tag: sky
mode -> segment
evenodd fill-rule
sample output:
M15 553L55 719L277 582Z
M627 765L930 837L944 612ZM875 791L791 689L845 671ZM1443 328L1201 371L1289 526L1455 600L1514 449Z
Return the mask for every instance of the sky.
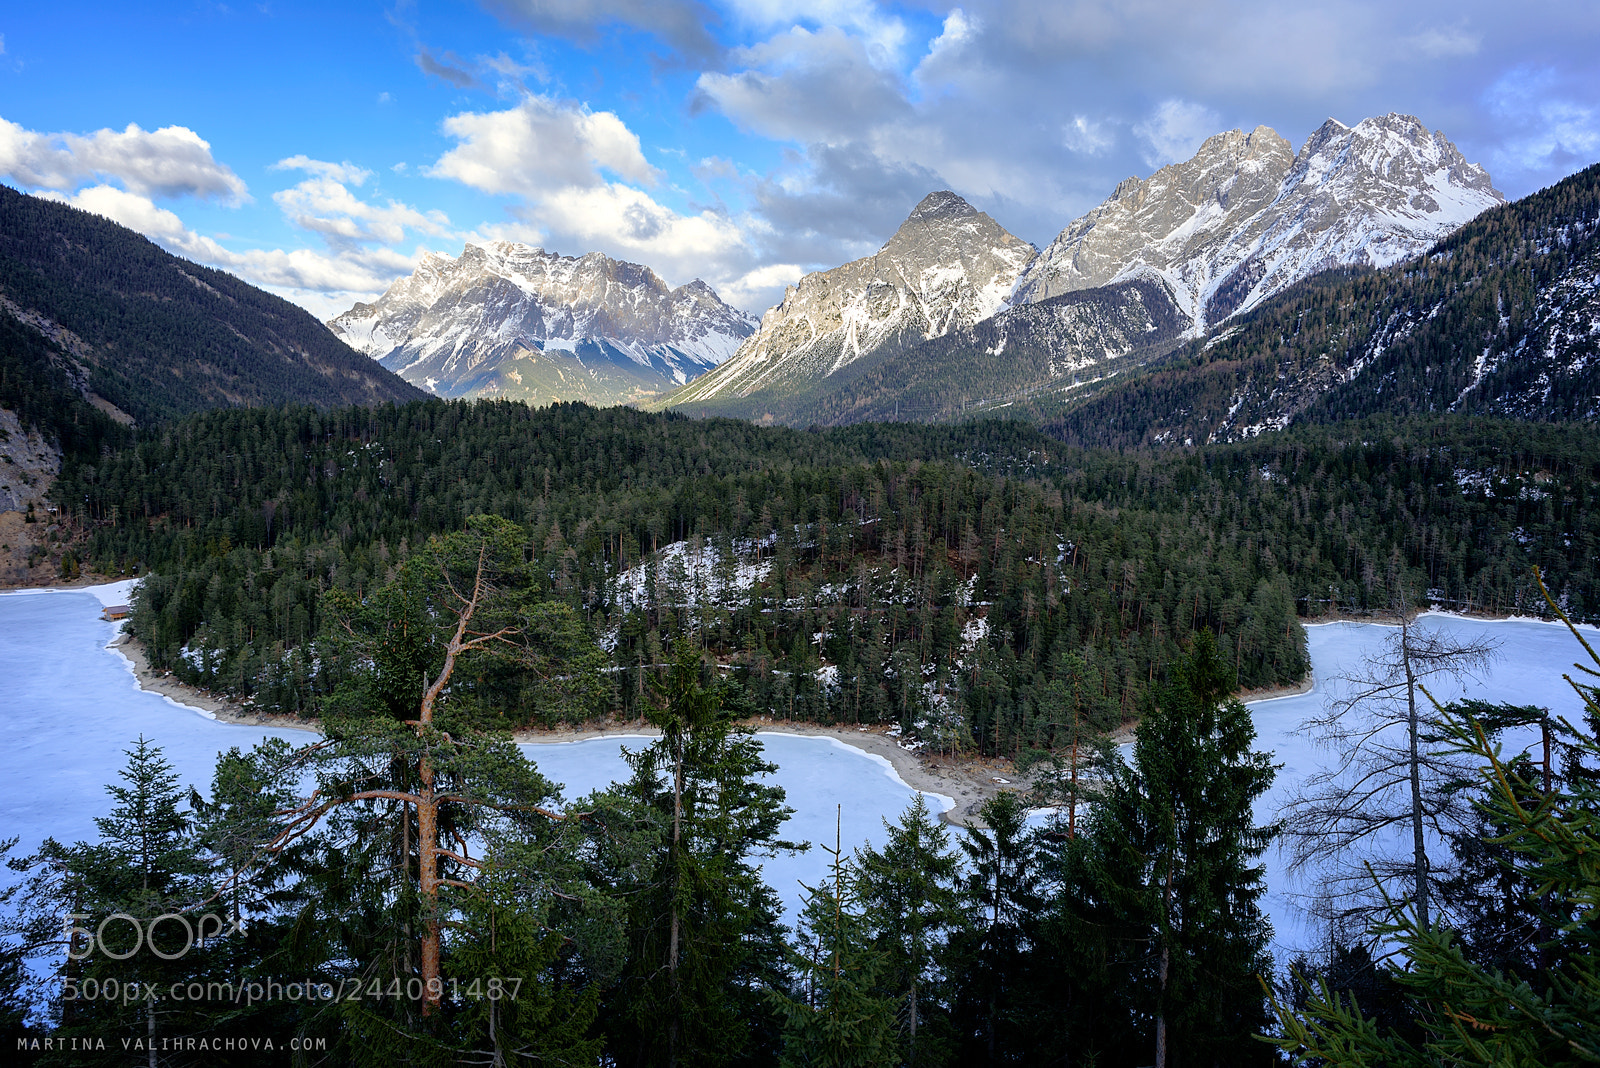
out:
M60 0L0 12L0 182L92 210L140 231L174 253L239 275L328 318L380 293L428 252L458 255L465 243L515 239L570 256L595 251L650 266L672 286L702 277L731 304L759 314L803 274L873 253L928 191L953 189L1013 233L1042 247L1066 224L1108 197L1119 180L1189 158L1209 134L1267 125L1298 146L1329 117L1349 124L1391 111L1414 115L1446 135L1512 199L1600 160L1600 3L1341 0L1297 4L1188 0L1007 0L894 4L857 0L558 0L97 3Z

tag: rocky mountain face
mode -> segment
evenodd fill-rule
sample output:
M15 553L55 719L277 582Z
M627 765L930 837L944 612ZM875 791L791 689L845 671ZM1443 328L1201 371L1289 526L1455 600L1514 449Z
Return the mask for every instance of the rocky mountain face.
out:
M1442 133L1431 133L1415 118L1391 113L1349 127L1331 118L1294 154L1289 143L1267 127L1217 134L1206 141L1192 160L1163 168L1146 180L1127 179L1105 203L1068 225L1038 257L1018 284L1015 303L1027 302L1134 278L1160 279L1199 332L1252 307L1314 273L1336 267L1386 267L1418 255L1480 213L1505 202L1482 167L1467 162Z
M754 394L763 406L759 417L798 426L837 425L866 421L933 421L959 418L1097 389L1105 383L1167 354L1183 342L1189 323L1157 281L1141 280L1070 293L1041 302L1017 306L910 347L856 363L821 381L813 389L784 396ZM688 402L680 410L699 415L709 409Z
M702 375L726 359L756 327L753 318L724 304L710 287L698 279L672 290L648 267L612 259L598 252L572 258L514 242L496 242L480 246L468 244L458 258L428 255L411 276L397 281L375 303L359 303L327 324L337 336L411 382L447 397L499 396L541 403L567 399L612 404L643 400Z
M760 326L724 365L666 398L663 405L726 414L759 416L782 400L818 390L823 382L853 366L865 365L986 319L1005 307L1018 277L1037 252L1032 245L1012 235L954 193L941 190L925 197L876 255L807 276L786 290L783 301L763 315Z
M1177 358L1125 383L1120 383L1047 420L1067 440L1086 445L1130 447L1240 440L1299 422L1329 422L1372 415L1459 412L1532 420L1585 421L1600 418L1600 164L1536 194L1480 215L1419 258L1384 270L1331 271L1306 280L1245 316L1186 346Z

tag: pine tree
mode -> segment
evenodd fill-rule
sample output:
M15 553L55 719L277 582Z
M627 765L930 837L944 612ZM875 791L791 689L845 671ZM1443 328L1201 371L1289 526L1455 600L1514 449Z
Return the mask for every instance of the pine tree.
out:
M365 1063L450 1061L488 1041L476 1029L500 1025L501 1017L480 1015L449 979L456 947L482 961L485 954L463 923L495 884L478 885L487 872L511 868L542 897L574 876L564 848L553 848L568 817L559 807L559 794L514 745L496 708L504 694L537 705L587 702L597 690L597 653L575 613L544 598L527 564L522 531L496 516L474 516L461 533L431 540L365 603L340 596L325 651L348 666L323 739L297 749L272 741L243 758L228 753L219 763L216 796L204 809L206 838L227 870L226 891L272 897L284 937L273 961L338 982L351 979L403 992L402 996L342 1003L344 1058ZM530 1002L577 1015L549 1025L562 1035L585 1029L594 1009L571 991L559 967L523 976ZM542 960L539 948L510 940L499 944L506 961ZM514 909L503 915L510 929L524 933L530 926ZM567 1051L583 1060L586 1038Z
M877 1068L896 1060L895 996L886 989L889 955L869 937L869 929L860 909L860 871L842 856L837 834L835 846L822 848L831 855L829 879L806 889L798 933L799 945L789 951L793 975L786 992L774 989L769 996L783 1019L781 1068Z
M52 991L60 998L49 1010L57 1036L114 1036L133 1044L142 1062L156 1064L155 1037L197 1023L197 1010L152 992L204 975L212 949L202 938L223 933L220 920L208 926L202 916L209 889L204 862L178 777L160 748L142 736L125 753L129 759L118 775L122 782L105 787L113 802L107 815L95 818L100 840L63 845L49 838L23 866L30 876L23 926L36 934L52 926L56 937L51 943L35 938L34 951L50 954L64 983ZM141 992L131 999L86 998L81 995L85 984Z
M36 1030L28 1024L28 1018L35 1011L34 999L28 984L27 961L45 947L55 933L37 925L38 916L31 917L22 906L28 882L13 882L0 891L0 1042L6 1043L6 1048L22 1048L15 1045L17 1040L34 1037ZM10 871L25 872L28 866L27 858L14 858L11 854L19 839L15 836L0 841L0 862Z
M1026 827L1026 811L1017 795L1002 792L979 808L985 827L970 827L959 844L969 866L961 888L966 917L961 930L953 936L945 960L955 980L953 1012L958 1032L971 1037L965 1053L991 1065L1025 1062L1026 1049L1022 1016L1026 990L1025 978L1033 945L1032 920L1042 905L1036 835Z

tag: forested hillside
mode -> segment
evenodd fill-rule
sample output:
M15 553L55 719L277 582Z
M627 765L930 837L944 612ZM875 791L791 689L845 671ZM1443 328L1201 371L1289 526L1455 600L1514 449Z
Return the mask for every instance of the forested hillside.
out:
M122 444L132 440L132 434L106 413L94 407L84 395L70 354L34 329L12 317L0 313L0 407L15 412L25 429L35 429L54 441L65 453L93 458L99 454L102 445Z
M499 513L527 530L548 589L577 609L610 651L609 692L586 712L635 715L674 638L689 633L725 666L750 711L828 721L897 722L943 745L970 744L1001 754L1052 743L1062 725L1062 701L1074 700L1102 727L1135 716L1194 632L1211 628L1244 687L1294 684L1306 668L1297 616L1388 608L1404 586L1456 607L1537 612L1528 567L1538 563L1574 614L1595 615L1600 435L1587 428L1444 418L1420 425L1381 420L1305 430L1193 453L1114 454L1065 448L1015 421L945 426L869 425L814 433L567 404L536 411L515 403L429 403L371 409L218 410L147 433L138 445L64 472L60 495L93 530L83 553L103 571L149 573L132 624L159 666L270 708L314 713L339 681L338 658L318 656L328 589L364 595L429 535L457 530L472 513Z
M1053 435L1078 444L1117 447L1235 440L1297 422L1328 422L1377 414L1457 411L1535 420L1593 419L1600 411L1600 343L1591 326L1600 316L1595 280L1600 270L1600 173L1599 164L1522 200L1484 213L1440 243L1425 256L1383 271L1327 272L1311 278L1179 354L1165 367L1126 381L1068 410L1040 402L1029 409Z
M0 348L7 370L1 389L7 399L25 392L30 413L53 414L52 432L67 419L61 401L45 401L45 394L67 385L105 408L112 406L142 424L211 407L295 402L321 406L412 400L422 393L339 341L306 311L226 273L198 266L170 255L137 233L88 212L0 187ZM13 373L29 385L13 386Z

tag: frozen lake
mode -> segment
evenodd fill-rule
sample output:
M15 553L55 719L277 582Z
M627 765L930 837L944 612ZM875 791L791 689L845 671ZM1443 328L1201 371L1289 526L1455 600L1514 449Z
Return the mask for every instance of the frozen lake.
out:
M1584 652L1564 625L1523 619L1496 621L1475 620L1428 612L1419 618L1419 624L1463 640L1486 638L1500 643L1495 663L1473 683L1458 686L1441 676L1426 683L1436 699L1446 703L1464 697L1546 707L1576 723L1581 721L1582 704L1561 676ZM1272 788L1257 805L1258 821L1269 822L1302 778L1329 763L1331 754L1315 745L1315 737L1299 729L1307 719L1323 713L1330 699L1342 696L1346 688L1340 677L1358 672L1365 657L1377 652L1384 638L1399 628L1344 622L1306 626L1314 686L1305 694L1254 703L1250 706L1258 735L1257 748L1272 752L1282 767ZM1296 885L1283 873L1284 861L1275 847L1266 854L1269 888L1266 906L1274 924L1278 965L1286 964L1294 949L1312 946L1317 941L1294 897L1306 887ZM1582 628L1592 643L1593 627Z
M66 843L96 837L95 817L104 815L110 803L104 789L125 763L125 751L140 734L160 746L185 783L208 793L217 755L236 745L243 749L274 735L302 745L311 733L227 724L166 698L139 689L127 661L107 647L122 626L99 619L102 605L126 602L128 582L86 590L6 593L0 596L0 678L10 680L0 708L0 727L8 741L10 774L0 778L0 837L21 836L17 852L24 856L48 836ZM759 735L770 758L781 767L772 780L785 788L795 814L781 831L785 840L833 844L838 815L846 850L882 838L882 818L898 819L916 793L896 776L887 761L831 739L771 733ZM571 800L629 775L621 754L623 744L644 745L648 740L615 738L522 747ZM800 900L799 880L816 883L827 856L814 849L806 854L778 856L763 862L768 880L792 911ZM935 814L951 807L951 799L929 794L928 805ZM0 881L12 876L0 868Z
M121 626L99 619L101 605L126 601L126 583L86 590L0 594L0 678L8 679L0 716L8 746L8 774L0 778L0 838L20 834L23 853L49 835L65 842L95 837L94 819L109 805L104 789L125 762L123 751L141 734L160 745L185 782L207 791L217 754L233 746L247 747L270 735L303 742L306 732L226 725L161 696L140 691L125 660L106 647ZM797 813L783 831L784 838L832 844L837 806L841 806L845 848L882 839L882 819L896 820L915 794L884 761L833 739L766 733L759 736ZM1258 814L1268 820L1297 781L1326 758L1298 728L1305 719L1322 711L1336 676L1352 671L1382 640L1386 629L1372 624L1336 623L1307 627L1316 683L1310 693L1253 704L1259 747L1273 751L1284 768ZM1575 719L1580 706L1560 675L1580 651L1563 626L1523 620L1486 622L1432 614L1424 622L1466 637L1485 635L1503 642L1498 662L1471 693L1486 699L1543 705ZM620 748L644 739L605 738L573 743L524 746L544 774L564 785L567 798L577 797L627 774ZM1274 851L1267 855L1271 889L1268 902L1280 949L1308 944L1309 934ZM799 880L814 883L825 873L826 855L815 849L808 854L773 858L764 864L768 879L790 909L800 900ZM929 806L935 813L949 807L950 800L930 794ZM1443 701L1461 694L1438 689Z

